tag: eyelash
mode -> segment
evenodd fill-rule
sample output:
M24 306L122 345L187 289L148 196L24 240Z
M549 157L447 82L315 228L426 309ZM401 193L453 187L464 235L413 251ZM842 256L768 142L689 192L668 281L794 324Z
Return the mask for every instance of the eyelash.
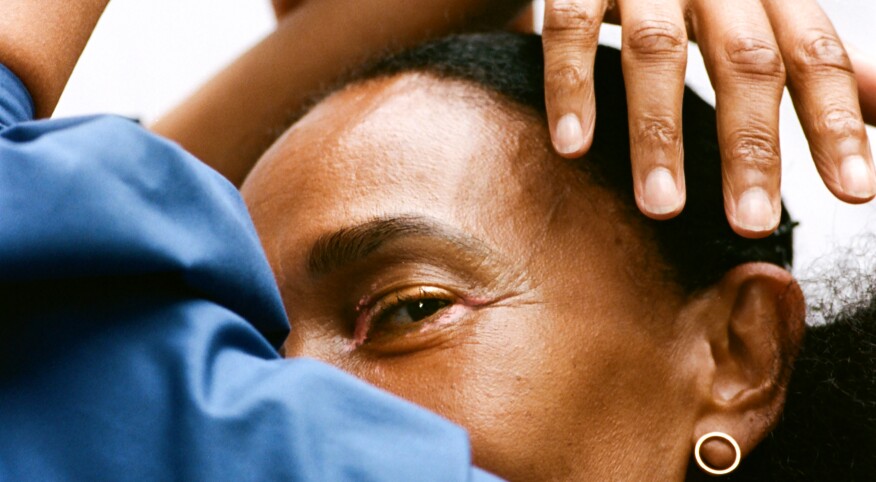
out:
M387 317L398 310L416 301L440 300L446 303L438 308L432 313L418 320L414 320L411 325L423 326L422 324L428 323L443 312L457 304L458 297L445 289L431 286L419 286L395 291L378 299L375 303L363 310L359 309L362 313L357 318L354 331L354 341L356 346L361 345L369 340L376 329L390 324Z

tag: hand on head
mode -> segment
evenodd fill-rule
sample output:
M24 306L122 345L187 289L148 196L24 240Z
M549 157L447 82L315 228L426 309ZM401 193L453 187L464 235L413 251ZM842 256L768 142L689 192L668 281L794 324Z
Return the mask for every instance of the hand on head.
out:
M675 217L685 205L683 163L681 106L689 37L697 39L717 95L717 111L724 178L725 211L732 228L740 235L754 238L769 235L778 226L780 213L780 177L779 107L784 88L788 86L821 178L836 197L850 203L864 203L876 196L876 176L858 97L853 66L834 28L815 0L788 2L680 0L546 0L544 30L547 107L554 147L562 155L575 158L587 152L592 140L595 117L592 67L600 25L604 18L619 21L623 28L623 62L628 95L631 150L636 198L640 211L657 220ZM857 59L853 65L858 71L865 117L872 122L876 116L876 68Z

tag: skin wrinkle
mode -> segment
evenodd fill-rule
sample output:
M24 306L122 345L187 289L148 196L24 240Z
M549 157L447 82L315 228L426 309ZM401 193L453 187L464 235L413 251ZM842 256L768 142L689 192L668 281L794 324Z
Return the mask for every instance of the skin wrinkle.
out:
M682 480L689 458L689 441L696 423L709 376L688 365L690 345L703 333L675 321L687 300L678 287L668 288L655 246L644 243L643 226L623 202L574 163L553 156L544 120L467 84L421 75L404 75L355 84L327 98L297 124L261 160L242 190L276 276L295 331L286 345L287 356L307 356L329 362L365 380L445 416L469 430L475 464L511 480L647 479ZM404 287L433 285L462 297L487 299L457 320L433 330L384 331L385 342L374 340L350 350L357 303ZM340 231L378 220L397 218L443 224L477 239L489 248L490 256L469 257L427 236L402 236L363 252L355 261L314 278L308 277L308 256L314 245Z

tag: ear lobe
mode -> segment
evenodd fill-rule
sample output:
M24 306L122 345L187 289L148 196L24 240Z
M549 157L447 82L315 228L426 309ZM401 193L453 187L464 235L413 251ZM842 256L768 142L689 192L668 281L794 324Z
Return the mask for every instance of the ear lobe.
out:
M688 321L705 324L699 334L702 343L708 345L706 360L698 360L708 369L702 378L700 413L692 433L691 450L703 434L718 431L728 434L737 441L744 457L769 433L778 421L785 398L785 388L803 335L805 314L803 296L798 284L788 272L774 265L763 263L746 263L728 272L721 281L704 293L696 303L699 320ZM729 467L735 459L735 449L725 441L714 439L701 444L701 455L704 462L717 469Z

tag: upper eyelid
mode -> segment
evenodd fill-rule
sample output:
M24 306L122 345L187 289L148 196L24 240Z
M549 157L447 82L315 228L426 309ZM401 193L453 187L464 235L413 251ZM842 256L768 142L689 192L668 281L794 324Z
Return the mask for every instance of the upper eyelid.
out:
M379 284L384 285L384 293L403 288L405 284L433 286L444 289L461 298L497 298L529 290L529 278L524 273L506 266L506 270L499 270L503 263L488 259L473 260L417 249L407 245L406 249L395 249L373 254L368 263L372 270L363 265L358 285L363 288ZM361 290L357 299L361 299L367 292L375 293L373 289L366 289L364 294ZM377 293L369 297L371 301L384 295Z
M440 291L445 291L460 299L475 295L487 295L491 292L480 282L471 278L465 272L461 272L448 265L405 257L390 256L386 258L374 257L376 268L349 273L348 279L356 280L350 290L357 311L361 311L392 294L420 288L433 288Z

